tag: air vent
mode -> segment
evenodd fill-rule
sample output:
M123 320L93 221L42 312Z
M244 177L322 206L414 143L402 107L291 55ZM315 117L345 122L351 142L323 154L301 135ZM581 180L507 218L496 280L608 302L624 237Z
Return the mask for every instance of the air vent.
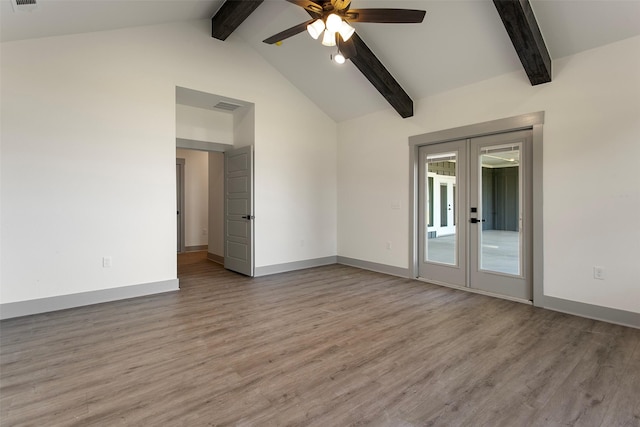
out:
M35 0L11 0L14 12L31 11L37 8L37 1Z
M221 101L214 105L214 108L223 110L228 111L234 111L242 106L238 105L237 105Z

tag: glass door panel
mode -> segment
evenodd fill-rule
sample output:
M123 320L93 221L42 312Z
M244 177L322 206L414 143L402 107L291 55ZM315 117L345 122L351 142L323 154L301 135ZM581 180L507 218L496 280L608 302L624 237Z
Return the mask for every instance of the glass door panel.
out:
M469 258L470 262L469 283L470 287L517 298L531 299L530 262L525 262L529 253L530 237L531 228L529 222L531 207L524 195L530 194L531 150L531 131L520 131L510 133L470 139L470 177L472 184L470 188L469 199L471 207L469 225Z
M520 213L522 209L520 169L520 159L521 143L505 146L490 146L480 149L479 163L482 171L479 175L480 183L479 188L482 194L480 195L482 220L480 230L480 269L519 276L522 270L520 225L521 221Z
M458 227L459 221L455 214L461 211L460 204L466 202L459 199L460 188L464 188L466 178L465 169L459 166L466 164L466 148L465 141L453 142L424 147L420 149L419 187L421 203L419 208L420 222L419 252L420 256L420 276L438 282L452 276L457 285L465 286L465 265L466 255L464 251L466 230Z
M454 265L456 264L456 232L455 227L449 227L451 207L456 201L449 199L449 186L456 183L456 166L457 152L428 154L426 160L427 177L440 188L439 198L432 197L427 199L430 214L437 210L439 216L438 220L428 222L435 224L427 229L425 253L426 257L425 261L437 262Z

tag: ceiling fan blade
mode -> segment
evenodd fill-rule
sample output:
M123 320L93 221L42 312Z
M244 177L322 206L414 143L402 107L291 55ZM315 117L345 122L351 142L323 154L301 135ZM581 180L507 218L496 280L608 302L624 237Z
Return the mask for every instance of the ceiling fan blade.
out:
M306 30L307 26L316 20L315 18L297 25L287 29L268 38L262 41L265 43L270 44L274 44L280 41L284 40L288 38L296 35Z
M386 23L421 23L424 19L426 12L422 10L402 9L351 9L343 15L350 22Z
M310 0L287 0L287 1L303 8L311 12L313 12L317 14L322 14L323 10L322 6Z
M356 56L357 52L356 47L353 41L353 38L349 38L346 42L342 40L341 34L338 34L338 42L340 51L346 59L348 59Z

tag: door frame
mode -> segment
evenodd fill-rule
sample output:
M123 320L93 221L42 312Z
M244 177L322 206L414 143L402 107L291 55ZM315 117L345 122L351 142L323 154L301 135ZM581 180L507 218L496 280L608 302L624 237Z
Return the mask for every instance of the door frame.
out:
M185 251L185 187L185 170L186 162L184 158L176 158L176 167L179 168L179 183L177 183L178 198L177 203L178 204L177 208L179 218L177 225L177 229L180 235L176 246L180 248L178 253L184 253Z
M544 306L544 290L543 228L543 137L544 111L532 113L470 125L422 134L409 137L410 158L409 173L410 184L409 217L409 271L412 278L419 278L418 261L418 218L418 192L419 148L422 146L522 130L532 129L533 150L532 169L532 183L533 217L531 222L532 228L532 248L533 268L532 272L533 306ZM453 286L470 292L487 293L470 288ZM495 295L501 297L509 299L503 296Z

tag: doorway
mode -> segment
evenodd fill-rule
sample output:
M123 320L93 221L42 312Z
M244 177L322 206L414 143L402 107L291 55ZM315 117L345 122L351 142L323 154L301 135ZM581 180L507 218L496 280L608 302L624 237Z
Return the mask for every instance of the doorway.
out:
M533 301L542 295L541 216L541 128L543 112L526 116L411 137L413 174L412 245L411 257L414 277L430 282L523 301Z
M420 147L419 178L419 277L436 282L447 283L526 300L532 300L530 223L531 199L531 131L527 130L436 144Z
M253 149L246 148L250 154L235 151L238 147L253 147L255 140L255 105L249 102L187 88L176 86L176 148L208 153L209 162L208 177L208 195L201 194L194 196L189 186L194 175L192 166L186 169L186 218L186 231L182 231L186 239L186 250L207 250L207 256L209 260L225 265L228 269L252 276L254 272L253 239ZM198 201L196 210L190 209L194 200ZM194 221L194 212L199 212L198 221ZM193 159L182 154L192 165ZM231 176L224 172L229 168ZM208 221L200 221L208 215Z

